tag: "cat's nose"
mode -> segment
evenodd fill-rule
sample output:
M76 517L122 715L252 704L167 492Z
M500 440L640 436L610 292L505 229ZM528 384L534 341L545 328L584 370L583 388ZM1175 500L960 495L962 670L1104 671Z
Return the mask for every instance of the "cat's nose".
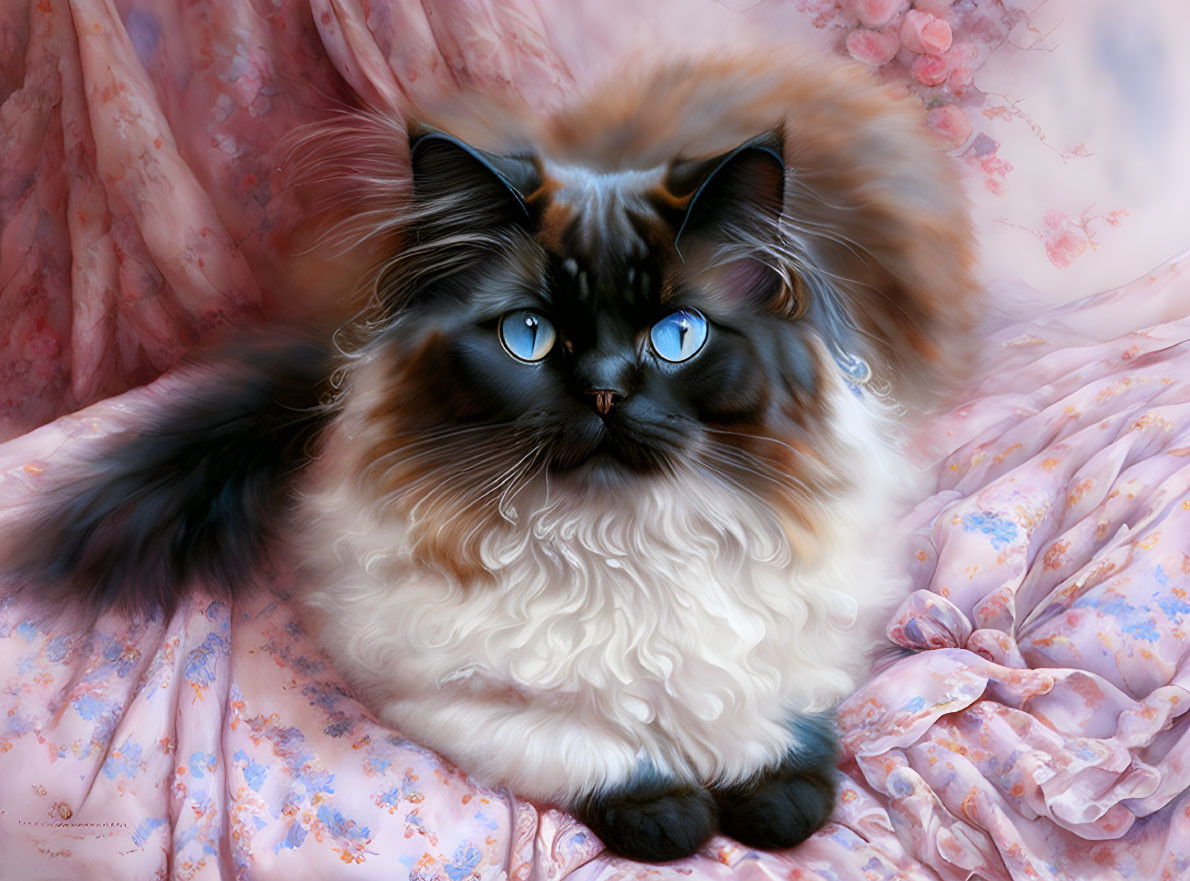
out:
M633 383L633 363L622 340L609 334L609 338L602 347L593 348L582 355L575 366L575 378L579 389L583 389L600 415L607 416L611 409L628 395Z
M607 415L613 406L621 401L625 397L623 393L615 389L601 388L597 389L588 389L587 394L593 396L596 410L602 415Z

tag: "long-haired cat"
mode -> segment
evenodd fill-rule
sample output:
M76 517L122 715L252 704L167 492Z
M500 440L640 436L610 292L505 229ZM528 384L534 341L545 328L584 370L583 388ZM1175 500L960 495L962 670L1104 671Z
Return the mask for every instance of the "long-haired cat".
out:
M792 847L824 823L832 807L833 705L861 680L902 583L885 538L907 467L898 449L896 421L960 366L972 309L969 226L955 173L932 145L915 112L845 63L828 59L762 61L720 57L624 76L552 115L476 99L416 113L416 125L378 125L337 157L358 149L359 226L389 237L391 251L374 277L372 308L350 330L238 347L185 374L190 392L119 436L86 471L58 481L8 550L10 583L48 609L170 611L187 588L235 594L273 533L301 569L301 602L331 659L381 717L488 783L573 809L615 852L646 861L688 856L717 828L756 848Z

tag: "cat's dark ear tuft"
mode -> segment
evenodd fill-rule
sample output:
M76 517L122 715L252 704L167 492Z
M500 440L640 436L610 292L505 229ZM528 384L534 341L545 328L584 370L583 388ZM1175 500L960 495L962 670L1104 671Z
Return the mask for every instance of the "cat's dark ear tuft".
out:
M518 155L502 156L478 149L440 130L418 125L410 131L410 155L415 199L426 202L458 200L468 210L485 216L485 220L524 221L529 215L525 200L543 184L539 163L532 156Z
M783 206L785 180L782 138L775 130L753 138L726 154L704 160L679 160L671 165L664 185L673 197L688 198L674 243L681 253L683 239L709 238L713 240L732 226L756 229L757 225L771 224L774 231Z

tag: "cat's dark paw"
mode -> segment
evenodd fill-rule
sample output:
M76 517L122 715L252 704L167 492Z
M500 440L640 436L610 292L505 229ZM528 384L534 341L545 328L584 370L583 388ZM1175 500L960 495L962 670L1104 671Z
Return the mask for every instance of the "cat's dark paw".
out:
M797 746L779 764L760 773L747 782L714 790L714 794L719 808L721 832L748 846L765 850L787 849L799 844L824 825L833 810L835 795L834 769L837 759L837 735L832 714L815 714L797 717L791 724Z
M783 766L747 784L716 791L722 832L747 846L765 850L780 850L797 846L825 823L833 809L835 794L832 769L828 768L817 771L794 771Z
M633 781L621 788L589 797L576 807L575 814L593 830L610 851L632 860L652 863L669 861L692 855L714 832L716 820L716 802L706 789L649 779L645 781Z

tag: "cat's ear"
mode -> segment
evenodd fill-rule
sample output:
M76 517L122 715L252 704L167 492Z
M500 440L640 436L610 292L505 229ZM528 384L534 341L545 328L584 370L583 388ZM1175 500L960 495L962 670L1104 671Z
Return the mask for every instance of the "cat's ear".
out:
M702 160L679 160L671 165L665 181L665 188L671 196L687 200L675 239L675 246L681 254L683 242L702 240L722 240L731 228L762 229L767 226L775 231L784 200L785 170L781 137L777 132L767 132L749 140L726 154Z
M664 181L668 198L681 207L674 244L679 256L706 284L734 300L747 300L793 317L802 306L802 299L793 289L795 283L785 280L762 255L779 242L779 225L784 202L786 173L781 135L775 131L758 135L728 152L708 159L673 162Z
M520 155L502 156L478 149L440 130L422 126L410 131L410 154L414 196L418 201L437 202L456 202L473 216L486 222L523 222L530 216L525 200L543 184L539 164L532 157Z

